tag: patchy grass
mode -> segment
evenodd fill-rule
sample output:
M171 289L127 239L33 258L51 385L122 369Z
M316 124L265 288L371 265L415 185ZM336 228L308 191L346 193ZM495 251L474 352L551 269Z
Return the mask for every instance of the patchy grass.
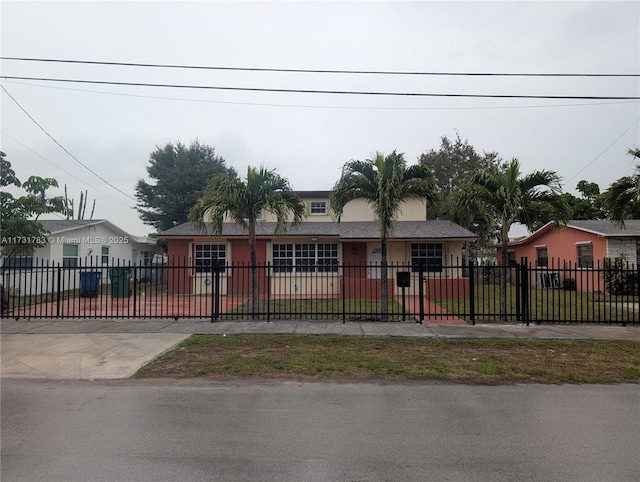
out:
M529 317L531 321L548 322L556 321L593 322L634 323L638 316L629 305L637 301L637 297L624 295L616 296L598 292L584 292L559 289L539 289L531 286L529 293ZM500 315L500 293L498 284L478 284L475 293L475 322L480 323L504 323ZM453 313L470 313L470 300L466 298L436 299L431 301L447 311ZM512 285L507 285L507 312L509 321L516 324L517 302L516 287ZM469 323L469 315L460 317Z
M309 299L305 298L274 299L270 300L260 299L258 305L258 314L264 318L269 312L271 320L334 320L341 319L344 313L346 319L353 321L380 321L382 309L380 300L360 299L349 299L345 300L330 297L326 298ZM255 318L252 314L252 301L248 301L222 314L225 319L242 320L250 320ZM394 321L402 320L402 305L394 299L388 299L387 318Z
M440 380L476 384L542 383L547 384L578 383L640 383L640 341L547 340L479 339L435 339L369 338L337 336L285 335L237 335L231 336L207 335L191 337L175 349L142 368L135 376L139 378L204 378L213 380L254 379L289 379L313 381L346 379L351 380Z

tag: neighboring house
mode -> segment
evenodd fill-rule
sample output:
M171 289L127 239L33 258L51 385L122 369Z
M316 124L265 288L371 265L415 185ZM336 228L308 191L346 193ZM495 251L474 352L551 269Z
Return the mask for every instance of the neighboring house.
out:
M161 253L155 239L147 237L132 236L107 220L40 220L47 232L48 243L44 247L36 249L33 254L16 256L4 260L4 267L21 268L17 270L4 270L4 285L16 287L33 284L31 293L52 292L56 283L54 274L47 276L46 267L60 266L69 268L84 267L92 267L101 272L105 283L108 279L106 271L103 267L150 264L156 255ZM79 271L69 271L65 284L72 288L78 285ZM36 277L34 271L39 271Z
M152 260L155 254L161 253L154 238L139 236L132 236L107 220L42 220L42 224L49 233L47 246L36 250L33 254L33 258L48 260L66 266L99 266L107 264L140 264L145 265Z
M588 273L593 273L593 268L602 267L604 258L616 258L623 254L630 267L638 266L640 243L640 220L627 220L623 227L608 220L571 220L565 227L555 228L550 222L526 238L508 243L508 256L511 263L519 263L524 256L535 267L557 269L557 275L551 280L538 277L535 281L538 286L549 285L559 288L564 277L577 278L578 289L598 290L602 288L597 277L588 277ZM497 246L497 259L501 259L502 248Z
M358 271L360 281L379 282L381 257L379 225L370 206L363 200L352 201L346 206L340 222L333 221L329 213L329 191L304 191L298 193L306 204L308 213L306 221L281 234L275 235L275 219L265 219L257 224L256 252L258 264L270 263L274 277L286 278L287 282L273 281L271 294L305 294L305 290L320 290L327 295L337 295L340 289L339 283L308 283L311 275L317 280L335 277L341 264L367 266ZM433 275L463 280L461 269L445 268L452 263L462 265L463 243L477 239L473 233L449 221L426 220L426 205L419 201L409 201L404 204L399 217L394 223L394 229L388 241L388 260L390 264L414 265L423 262L427 271ZM174 293L203 294L210 283L211 261L213 256L228 264L250 264L250 251L247 232L234 223L224 223L222 235L208 235L196 230L191 223L186 223L157 234L158 238L167 239L169 265L178 262L194 266L190 281L174 283L169 279L169 290ZM224 294L228 286L235 286L229 278L232 274L224 272L221 288Z

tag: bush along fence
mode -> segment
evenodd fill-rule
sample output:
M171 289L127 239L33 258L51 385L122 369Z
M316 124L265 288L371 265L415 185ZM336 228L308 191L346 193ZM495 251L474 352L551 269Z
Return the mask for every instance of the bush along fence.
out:
M186 260L174 259L167 263L147 266L115 261L109 264L64 266L35 260L27 265L6 265L0 268L2 317L20 319L91 319L116 318L236 320L322 320L486 323L495 322L532 323L565 323L640 324L638 267L614 260L608 260L586 269L559 262L550 266L533 266L523 258L520 263L507 266L459 262L414 264L337 264L317 265L231 264L215 259L208 263L191 264ZM386 291L381 281L386 273Z

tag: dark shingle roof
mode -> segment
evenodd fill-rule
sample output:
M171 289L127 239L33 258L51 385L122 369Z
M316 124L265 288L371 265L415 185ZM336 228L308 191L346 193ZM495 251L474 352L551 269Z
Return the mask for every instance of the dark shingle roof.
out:
M570 226L581 230L587 231L606 236L640 237L640 220L624 220L624 226L622 226L609 220L571 220L569 223Z
M312 190L308 191L296 191L296 195L297 193L301 198L305 199L312 198L329 198L330 191L316 190Z
M104 222L104 220L82 220L64 219L62 220L41 220L39 221L49 233L56 233L80 227L89 226L99 224Z
M295 227L289 227L283 235L290 236L334 236L343 239L376 239L380 238L378 223L369 221L360 222L307 222ZM395 221L394 228L391 238L414 239L475 239L476 235L464 228L449 221L435 220L427 221ZM196 229L192 223L185 223L157 234L159 238L182 237L194 237L207 235ZM230 223L224 223L222 237L247 236L247 232L238 225ZM256 230L256 236L274 236L276 223L271 222L257 223Z

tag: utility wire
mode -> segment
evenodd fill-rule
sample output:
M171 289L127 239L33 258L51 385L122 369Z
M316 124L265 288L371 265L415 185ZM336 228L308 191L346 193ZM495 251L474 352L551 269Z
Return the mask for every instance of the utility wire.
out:
M428 97L480 98L531 99L554 99L577 100L640 100L639 96L565 96L531 95L482 94L461 94L427 93L392 92L360 91L317 90L307 89L287 89L219 86L188 85L180 84L167 84L124 82L93 80L30 77L14 76L0 76L0 78L8 80L22 80L48 82L55 82L89 84L143 87L217 90L230 91L265 92L288 93L321 94L348 95L389 96Z
M620 139L636 124L640 121L640 116L628 127L612 142L599 154L591 161L587 164L573 176L566 181L568 182L575 178L584 171L603 155Z
M0 86L2 89L9 97L49 138L74 160L81 165L86 169L108 185L112 188L134 201L137 200L125 192L121 190L115 186L91 169L83 163L72 154L63 146L50 134L28 113L12 95L8 92L4 86L0 84Z
M130 209L130 206L116 198L94 186L80 178L71 172L56 164L40 154L15 138L3 130L0 129L1 133L15 142L24 148L28 150L48 163L61 170L76 179L82 183L87 185L92 188L126 207Z
M383 71L349 70L307 69L268 68L248 67L204 66L165 64L137 63L59 59L52 59L17 57L9 57L1 56L0 60L79 64L136 67L182 69L205 70L236 71L263 72L306 73L335 74L395 75L432 76L502 76L525 77L640 77L640 74L615 73L517 73L463 72L435 72L413 71Z
M322 105L289 104L271 103L243 102L225 101L205 99L192 99L181 97L172 97L112 92L101 90L92 90L15 81L10 80L5 82L20 85L41 87L51 89L67 90L74 92L92 93L128 97L202 103L208 103L230 105L294 108L303 108L339 110L439 110L497 110L512 109L572 107L612 105L635 103L633 100L628 101L606 102L572 103L537 105L494 106L438 107L418 107L414 106L400 107L352 106Z

